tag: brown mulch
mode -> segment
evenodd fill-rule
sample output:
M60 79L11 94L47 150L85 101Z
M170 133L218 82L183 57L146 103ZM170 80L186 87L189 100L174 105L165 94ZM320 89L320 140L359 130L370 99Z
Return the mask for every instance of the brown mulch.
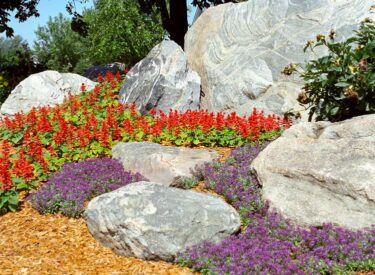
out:
M0 217L0 275L17 274L111 274L140 274L144 275L171 274L197 274L186 268L182 268L174 264L160 261L145 261L135 258L118 256L109 249L100 245L90 234L83 219L75 219L66 217L60 214L48 215L42 215L32 208L31 203L27 202L22 205L20 212L8 213ZM230 148L214 148L220 153L222 162L230 153Z
M118 274L193 274L191 270L164 262L143 261L135 258L118 256L109 249L100 245L90 234L83 219L68 218L59 214L55 215L41 215L31 207L31 203L25 203L20 211L15 213L8 213L0 217L0 274Z

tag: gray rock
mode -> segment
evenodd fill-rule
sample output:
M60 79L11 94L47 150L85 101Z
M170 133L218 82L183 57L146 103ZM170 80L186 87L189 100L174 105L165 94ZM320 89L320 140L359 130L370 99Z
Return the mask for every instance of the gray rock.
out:
M133 256L148 260L160 260L173 261L178 253L183 251L188 247L206 240L218 242L240 229L240 217L234 209L221 199L207 194L167 187L157 183L143 182L136 182L111 192L99 196L90 201L85 214L87 225L94 238L117 253L124 256Z
M135 103L139 111L144 114L153 108L159 109L165 112L169 112L169 109L174 109L182 111L190 109L199 109L200 85L200 78L197 73L188 68L186 57L181 47L172 41L163 41L152 49L148 55L131 69L126 76L124 85L120 91L120 103Z
M193 176L191 172L197 164L198 165L202 164L205 162L209 162L220 157L216 151L203 149L195 149L180 147L163 146L155 143L147 142L130 142L128 143L119 143L114 146L112 150L112 157L119 160L122 164L125 170L129 170L140 173L151 181L160 182L168 186L172 186L181 187L184 179Z
M269 200L271 206L279 211L285 216L300 224L317 225L324 223L333 223L345 227L355 229L365 228L375 223L375 115L367 115L336 123L325 122L309 123L300 123L285 131L283 135L262 151L252 164L263 187L263 198Z
M291 109L302 110L296 99L302 85L298 75L287 77L281 73L284 67L290 63L301 63L326 53L319 48L315 49L315 54L308 52L304 54L303 49L308 40L315 40L317 33L326 35L334 28L338 33L337 41L354 34L352 31L364 17L371 17L369 9L374 3L370 0L307 0L301 1L279 0L252 0L236 4L225 4L210 8L203 13L188 31L185 37L185 50L189 64L193 70L197 71L201 79L202 90L205 96L201 98L201 108L211 111L236 111L241 115L247 115L251 113L253 107L263 110L267 113L275 113L280 115Z
M4 116L12 116L19 112L27 113L29 111L34 107L40 107L49 105L51 106L62 103L65 97L71 94L75 95L81 93L80 88L83 82L89 91L95 87L96 83L88 79L77 74L69 73L60 73L56 71L46 71L31 75L19 83L11 93L4 103L1 105L0 114Z
M100 73L103 77L105 77L107 72L111 72L114 76L117 72L124 72L126 65L123 63L118 62L114 62L114 63L105 64L103 65L99 65L93 66L86 70L84 75L85 77L91 79L89 80L97 81L97 78Z

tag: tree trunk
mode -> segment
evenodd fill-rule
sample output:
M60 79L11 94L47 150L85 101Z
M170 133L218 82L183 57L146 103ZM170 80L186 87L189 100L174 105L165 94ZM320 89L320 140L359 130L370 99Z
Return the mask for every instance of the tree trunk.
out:
M183 48L184 48L184 37L188 29L187 10L186 0L171 0L170 3L170 20L169 29L167 29L170 35L170 38Z

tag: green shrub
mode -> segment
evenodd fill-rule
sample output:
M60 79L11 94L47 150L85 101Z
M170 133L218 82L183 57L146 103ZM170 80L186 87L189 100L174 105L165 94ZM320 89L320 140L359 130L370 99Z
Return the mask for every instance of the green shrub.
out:
M313 51L315 47L322 46L328 48L329 53L325 56L309 62L303 66L300 64L290 64L284 69L284 73L288 75L295 71L299 72L301 77L306 81L302 91L298 97L298 101L309 109L309 120L310 122L315 114L315 121L328 120L334 122L366 114L375 113L375 23L369 19L367 19L360 24L359 29L354 36L343 42L334 42L335 32L332 30L328 36L320 35L316 36L316 41L309 41L304 50L310 49Z
M39 62L45 64L48 69L55 70L61 72L72 72L81 74L93 64L86 58L85 38L82 37L77 33L71 30L71 20L64 17L62 13L59 13L59 15L55 17L50 17L46 25L44 26L39 26L35 32L36 36L36 40L34 42L34 52L37 57Z
M116 61L131 65L136 63L147 55L150 50L164 38L165 34L161 22L160 16L156 10L149 15L142 12L137 1L133 0L126 0L122 1L114 0L99 0L95 2L94 8L86 11L83 15L83 19L88 25L87 44L87 53L91 61L95 64L104 64Z
M35 61L32 55L32 53L26 41L19 36L16 36L12 38L4 38L0 37L0 105L4 102L16 85L31 74L39 72L45 69L43 65L36 62Z

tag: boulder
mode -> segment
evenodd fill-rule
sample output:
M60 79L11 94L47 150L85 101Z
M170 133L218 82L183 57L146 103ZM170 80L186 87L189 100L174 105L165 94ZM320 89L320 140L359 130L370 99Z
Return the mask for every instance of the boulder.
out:
M200 79L197 73L193 71L188 67L186 57L181 47L172 41L163 41L152 49L148 55L131 69L126 76L124 85L120 91L120 103L135 103L139 111L143 114L154 108L167 112L172 109L183 111L190 109L194 110L199 108L200 89Z
M14 89L6 100L1 106L0 111L0 115L5 116L12 116L19 112L27 113L29 111L34 107L40 107L49 105L51 106L63 103L65 97L71 94L75 95L81 92L80 90L82 83L86 85L86 90L90 90L95 87L96 83L80 75L71 73L60 73L56 71L47 70L36 74L31 75L19 83Z
M283 135L265 148L252 163L262 187L263 197L270 202L270 206L276 209L284 215L299 224L319 226L324 223L332 223L346 228L357 229L368 227L375 223L375 115L367 115L336 123L325 122L307 123L300 123L285 131Z
M102 65L99 65L93 66L86 70L84 74L85 77L88 78L93 81L98 81L97 78L100 73L103 77L105 77L107 72L111 72L114 76L117 72L124 72L126 65L123 63L115 62L113 63L106 64Z
M134 172L138 172L151 181L160 182L167 186L183 187L182 186L183 179L192 177L192 171L196 165L200 165L206 162L210 162L215 159L219 158L219 154L216 151L204 149L194 149L182 147L177 147L165 146L149 142L129 142L127 143L119 143L114 146L112 150L112 157L119 160L122 164L125 170L129 170Z
M89 231L101 244L112 249L118 254L125 256L133 256L148 260L160 260L173 261L178 252L183 252L186 248L204 241L218 242L240 229L240 218L237 212L229 205L221 199L210 195L193 191L167 187L157 183L143 182L136 182L111 192L99 196L90 201L85 212L85 217Z
M281 115L290 109L301 110L296 98L303 84L298 76L286 76L281 73L284 67L290 63L301 63L326 53L321 46L315 49L315 54L308 51L304 54L303 49L308 40L315 40L317 33L326 35L334 28L337 32L337 41L352 35L352 31L364 17L370 17L370 8L374 2L370 0L307 0L301 1L277 0L252 0L235 4L231 3L209 8L202 14L188 31L185 37L185 50L189 64L193 70L197 71L201 79L202 91L201 108L214 112L221 111L235 111L241 115L249 115L254 107L263 110L267 113L274 113Z

